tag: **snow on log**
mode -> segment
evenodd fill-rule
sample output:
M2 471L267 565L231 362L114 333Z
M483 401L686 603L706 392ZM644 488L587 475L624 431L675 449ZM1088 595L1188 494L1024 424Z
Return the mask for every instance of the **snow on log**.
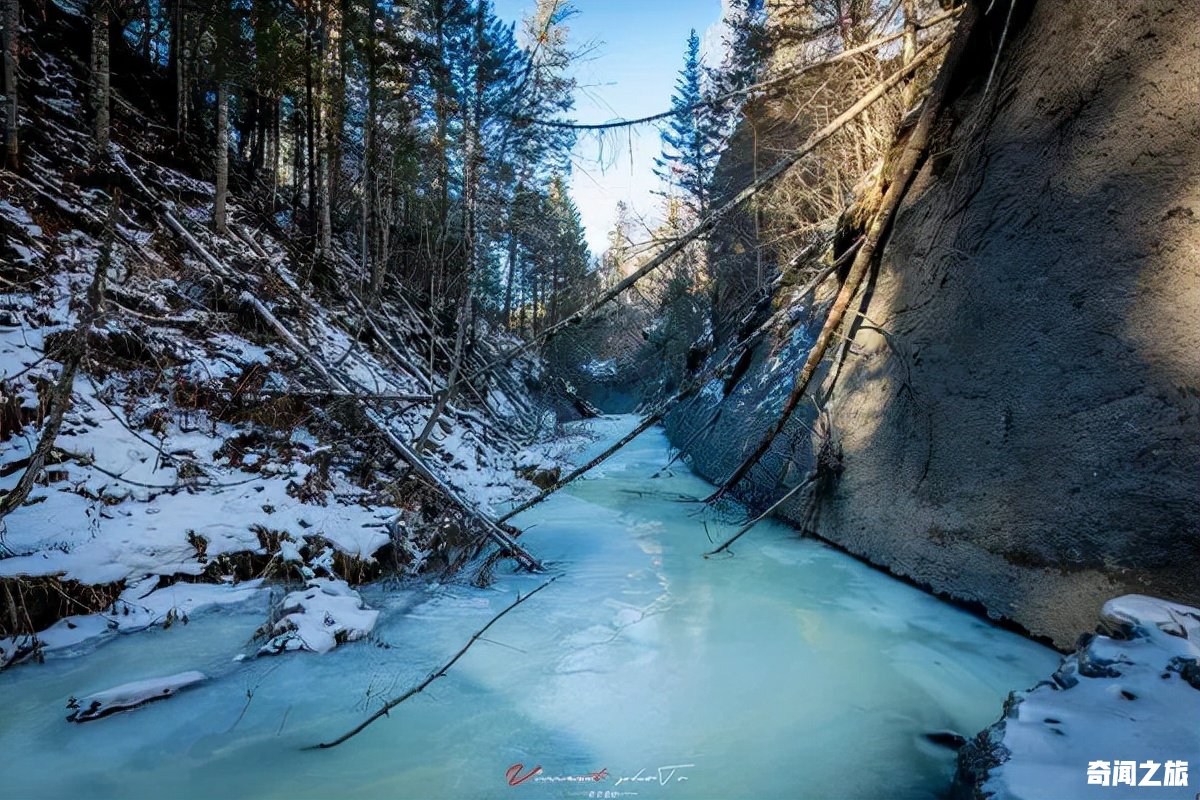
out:
M308 581L306 589L289 593L283 603L283 617L271 627L272 638L258 650L258 655L273 655L292 650L306 650L318 653L328 652L339 644L362 639L375 627L379 612L365 606L359 594L344 581L319 578Z
M207 676L199 671L189 671L165 677L148 679L128 683L78 699L72 698L67 705L75 711L66 718L70 721L80 723L138 707L147 703L167 698L186 688L206 680Z

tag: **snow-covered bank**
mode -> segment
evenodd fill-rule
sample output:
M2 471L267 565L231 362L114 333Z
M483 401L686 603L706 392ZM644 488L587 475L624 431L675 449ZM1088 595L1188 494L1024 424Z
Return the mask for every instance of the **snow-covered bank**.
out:
M1200 781L1200 609L1138 595L1126 595L1109 601L1102 609L1099 633L1085 639L1050 678L1027 692L1015 692L1005 704L1004 717L963 748L957 782L963 796L1024 800L1114 797L1125 787L1129 798L1190 798Z
M98 176L79 167L94 156L75 92L74 64L38 48L35 38L21 65L34 89L25 113L36 116L47 136L27 142L21 173L0 170L0 261L5 265L0 307L0 497L16 488L37 450L70 342L86 341L61 426L28 498L0 521L0 668L18 659L78 651L86 642L183 619L203 608L260 599L261 580L365 582L385 572L407 574L460 566L482 542L466 506L486 513L537 490L517 472L553 468L573 445L556 440L556 409L537 388L547 376L538 358L523 358L461 386L432 427L423 458L433 479L408 480L414 470L380 439L410 446L429 423L432 395L446 389L453 338L443 333L438 314L395 290L364 300L364 280L354 259L335 246L323 287L307 279L312 267L278 226L231 198L229 233L217 234L209 224L213 184L151 160L161 141L113 142L111 167L124 194L111 227L103 222L115 204ZM465 367L474 370L516 339L480 318ZM106 285L96 319L85 319L85 296L97 273ZM446 486L467 503L447 502ZM284 329L265 323L264 311Z

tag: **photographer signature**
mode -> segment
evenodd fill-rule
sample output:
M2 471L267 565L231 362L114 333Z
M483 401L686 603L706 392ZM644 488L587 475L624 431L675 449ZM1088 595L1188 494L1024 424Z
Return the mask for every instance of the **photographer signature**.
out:
M507 768L505 775L508 785L515 787L530 781L537 783L546 782L597 782L606 781L611 777L607 768L580 775L545 775L542 765L537 765L527 770L523 763L515 763ZM642 768L633 774L617 777L614 786L621 786L625 784L644 784L656 783L661 787L673 782L682 782L690 779L683 771L696 766L690 763L659 766L655 768Z
M625 783L647 783L657 781L658 785L664 786L671 782L681 782L689 780L688 776L680 773L684 770L695 767L695 764L678 764L661 766L652 771L642 768L635 775L619 777L614 785L619 786Z

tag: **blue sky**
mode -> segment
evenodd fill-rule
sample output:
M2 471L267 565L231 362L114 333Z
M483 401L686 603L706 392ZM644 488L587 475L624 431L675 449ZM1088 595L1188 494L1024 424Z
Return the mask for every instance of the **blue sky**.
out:
M577 65L575 75L580 85L576 95L576 120L591 122L648 115L667 109L682 62L688 32L695 27L702 37L721 15L721 0L573 0L580 12L568 23L573 44L594 43L588 60ZM659 183L653 173L653 158L661 150L657 127L646 126L622 133L618 142L607 136L601 149L595 137L583 136L576 148L572 190L586 229L589 244L596 255L604 249L617 201L624 200L638 212L650 216L656 214L659 198L651 193ZM508 20L519 20L534 7L534 0L493 0L498 15Z

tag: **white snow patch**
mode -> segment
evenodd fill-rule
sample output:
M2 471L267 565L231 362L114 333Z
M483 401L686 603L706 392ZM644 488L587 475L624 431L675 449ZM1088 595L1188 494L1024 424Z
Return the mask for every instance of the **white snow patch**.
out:
M259 655L278 654L288 650L307 650L318 653L326 653L341 643L362 639L375 627L379 612L366 606L358 593L343 580L315 579L309 582L306 589L288 594L283 603L284 616L273 627L274 636L257 651Z
M1008 754L1004 762L990 771L982 792L1000 799L1113 797L1120 787L1087 784L1089 763L1122 761L1155 762L1160 765L1150 779L1163 781L1166 761L1190 763L1192 787L1200 767L1200 613L1198 609L1142 595L1128 595L1109 600L1101 610L1102 628L1111 635L1097 635L1078 651L1066 657L1053 677L1027 692L1017 694L1008 716L986 733L992 751ZM1142 798L1175 798L1192 795L1188 789L1140 784L1126 796ZM1138 767L1139 782L1149 769Z

